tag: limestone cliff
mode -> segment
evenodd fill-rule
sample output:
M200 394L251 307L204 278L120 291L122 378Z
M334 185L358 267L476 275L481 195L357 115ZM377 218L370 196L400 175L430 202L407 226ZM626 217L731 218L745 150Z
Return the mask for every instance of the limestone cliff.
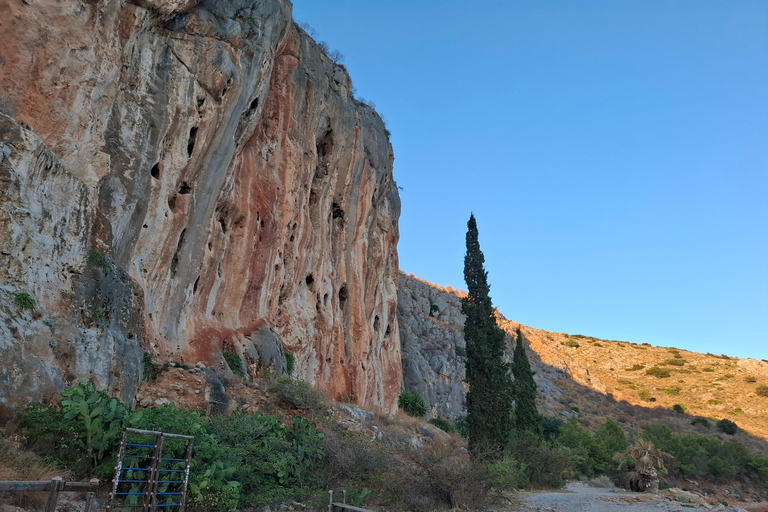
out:
M36 2L0 0L0 313L0 401L19 393L38 398L50 395L77 377L89 377L130 399L141 376L141 359L145 349L164 359L228 370L221 359L224 351L239 353L252 373L267 365L284 370L284 351L296 356L296 375L337 397L391 409L401 384L399 331L396 317L397 253L399 200L392 174L393 152L379 114L352 97L349 75L291 20L291 4L285 0L184 1L128 0ZM16 304L21 294L29 294L38 304L33 312Z

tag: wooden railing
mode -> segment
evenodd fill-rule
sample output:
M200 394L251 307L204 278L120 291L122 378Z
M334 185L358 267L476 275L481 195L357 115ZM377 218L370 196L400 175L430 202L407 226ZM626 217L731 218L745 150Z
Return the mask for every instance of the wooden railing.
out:
M349 510L355 512L373 512L371 510L346 504L346 490L341 491L342 493L342 502L333 502L333 496L335 492L338 493L338 491L329 490L329 504L328 508L329 512L333 512L334 508L339 509L345 510Z
M0 481L0 491L4 492L41 491L48 491L49 495L44 512L55 512L59 492L87 492L85 512L91 512L95 492L97 491L99 483L98 479L93 479L89 482L71 482L65 481L60 477L55 477L50 481Z

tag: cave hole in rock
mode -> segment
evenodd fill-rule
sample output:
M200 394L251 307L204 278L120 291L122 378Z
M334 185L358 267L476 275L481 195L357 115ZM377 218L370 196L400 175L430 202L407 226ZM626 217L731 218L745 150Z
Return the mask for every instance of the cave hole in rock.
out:
M221 97L225 97L224 96L232 84L233 83L233 79L230 77L227 81L223 88L221 93Z
M188 194L190 193L192 189L188 184L186 181L183 181L178 191L179 194L183 195Z
M295 240L295 236L293 235L291 235L289 240L291 241L289 242L294 242Z
M247 114L249 115L253 113L256 109L258 106L259 99L257 96L251 103L248 110Z
M379 317L377 314L374 319L374 322L373 327L375 332L379 332L380 326L380 322Z
M314 278L312 274L308 274L306 277L305 281L307 285L307 286L311 286L314 282Z
M332 204L332 218L334 219L341 218L339 219L344 219L344 210L340 207L338 203L334 202Z
M323 136L317 141L316 145L317 163L316 162L315 178L321 178L327 176L329 171L331 155L333 151L333 130L329 127Z
M262 218L260 221L260 227L263 229L265 225L264 221Z
M197 99L197 105L198 109L203 106L203 105L205 102L205 97Z
M171 196L170 196L168 200L168 205L171 210L174 211L176 207L177 196L175 194Z
M198 287L200 279L200 276L198 276L195 281L193 287L193 294L196 294Z
M207 245L208 250L211 251L212 249L212 242L209 241Z
M218 222L219 223L223 233L227 234L227 228L225 219L223 217L219 217Z
M150 173L153 179L160 179L160 167L159 162L155 163L151 169Z
M186 232L186 228L181 231L178 241L177 247L172 260L171 265L171 276L175 277L178 264L180 251L182 247L184 240Z
M187 149L188 157L191 157L193 153L196 141L197 131L198 133L198 127L192 127L190 130Z
M339 300L343 303L347 300L348 296L348 292L347 290L346 283L344 283L339 290L338 297L339 295Z
M329 297L328 293L325 293L323 297L323 304L327 306Z
M391 333L391 325L388 325L385 332L385 336L389 336Z

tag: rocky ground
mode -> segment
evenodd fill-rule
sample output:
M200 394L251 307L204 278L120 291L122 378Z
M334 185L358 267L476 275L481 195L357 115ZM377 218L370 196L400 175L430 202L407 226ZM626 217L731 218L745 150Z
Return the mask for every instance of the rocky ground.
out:
M768 503L754 503L724 504L706 498L700 494L672 488L655 494L635 493L619 489L597 488L587 486L580 482L568 483L565 490L556 492L526 493L520 496L522 503L516 510L523 512L612 512L616 511L631 512L723 511L734 512L768 512Z

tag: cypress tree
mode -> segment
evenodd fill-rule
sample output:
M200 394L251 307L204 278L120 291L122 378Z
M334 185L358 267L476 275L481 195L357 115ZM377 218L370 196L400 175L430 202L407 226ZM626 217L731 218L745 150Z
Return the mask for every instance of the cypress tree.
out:
M515 405L515 427L519 433L527 432L535 434L540 439L543 435L541 417L537 409L535 401L537 390L537 385L534 380L534 373L531 369L525 348L523 336L518 326L516 333L517 340L513 355L512 370L514 377L513 385Z
M501 454L509 441L512 429L512 406L513 394L509 363L504 363L505 333L498 327L492 306L484 263L484 257L480 249L475 218L471 214L468 224L464 273L468 294L462 301L462 311L466 318L464 329L466 344L466 378L469 388L467 395L467 422L470 452L475 456L480 455L496 456Z

